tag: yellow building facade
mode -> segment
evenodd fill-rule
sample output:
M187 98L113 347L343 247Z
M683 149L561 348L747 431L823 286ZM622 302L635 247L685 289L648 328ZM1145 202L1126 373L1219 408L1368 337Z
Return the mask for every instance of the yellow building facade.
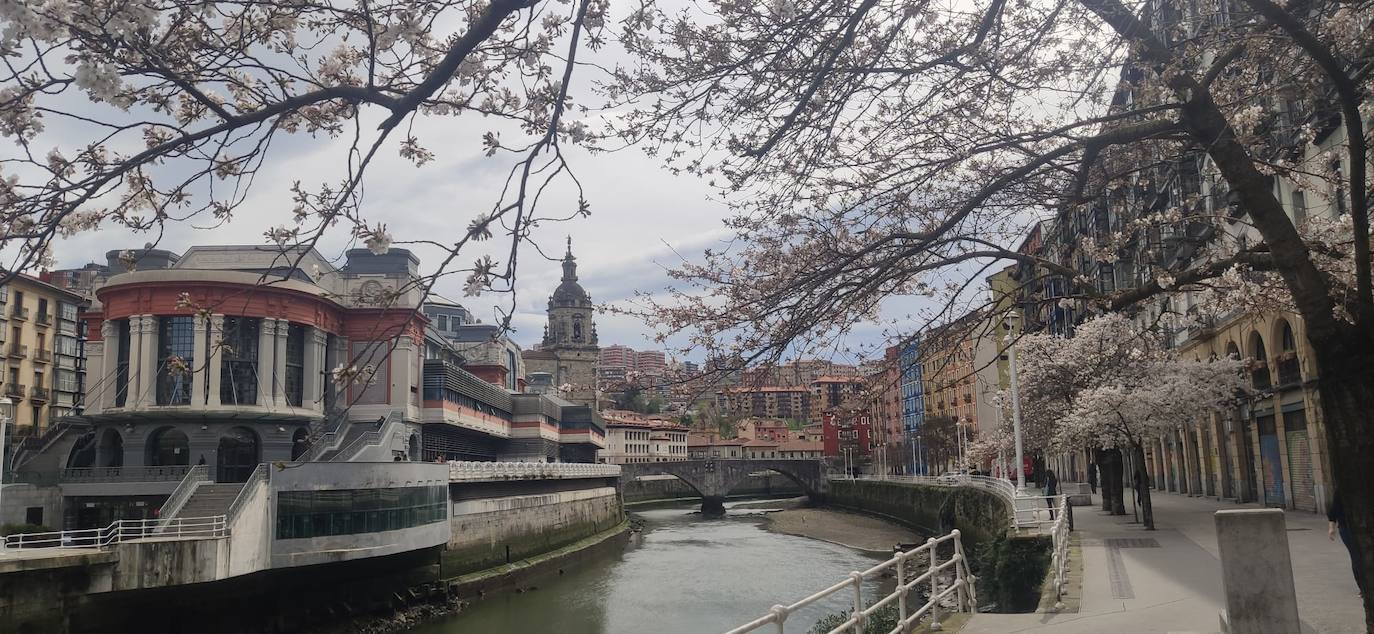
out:
M81 397L84 387L84 339L79 331L78 314L84 301L84 297L27 276L17 276L0 287L0 349L3 353L4 365L0 394L11 401L9 412L13 433L18 436L40 433L81 405Z

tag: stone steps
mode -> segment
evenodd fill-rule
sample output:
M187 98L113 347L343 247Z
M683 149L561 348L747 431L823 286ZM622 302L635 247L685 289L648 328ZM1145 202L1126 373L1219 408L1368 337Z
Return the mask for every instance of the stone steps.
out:
M174 517L181 518L195 518L216 516L225 514L244 486L243 483L207 483L199 486L187 502Z

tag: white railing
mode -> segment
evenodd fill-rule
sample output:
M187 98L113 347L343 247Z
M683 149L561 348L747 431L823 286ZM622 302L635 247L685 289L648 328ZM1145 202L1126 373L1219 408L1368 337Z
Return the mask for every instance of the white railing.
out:
M1057 496L1060 497L1058 513L1051 530L1053 553L1051 564L1054 575L1056 602L1054 606L1055 610L1064 609L1063 598L1067 584L1067 566L1070 554L1068 546L1070 541L1071 521L1071 511L1068 496Z
M907 632L924 617L930 615L930 629L938 631L941 617L940 604L952 594L956 596L956 610L962 612L976 612L975 578L969 570L958 529L940 538L931 538L918 548L904 552L863 572L851 572L849 578L791 604L773 606L769 613L732 630L726 634L745 634L772 624L778 634L783 634L788 617L799 610L847 590L853 590L853 607L848 619L828 633L863 632L865 623L877 610L896 602L900 621L890 634ZM896 578L894 590L867 607L864 602L863 585L864 581L885 577L892 568ZM927 553L929 560L925 572L909 579L905 564L921 553ZM913 610L907 595L921 584L927 584L929 589L927 602ZM950 560L939 562L938 546L944 542L952 542L954 551ZM941 587L941 573L953 567L954 581L947 587Z
M3 543L3 549L105 548L117 543L147 538L165 539L170 538L188 538L205 539L223 537L227 535L226 519L224 515L193 518L118 520L103 528L5 535Z
M395 427L403 425L403 419L394 411L387 415L382 424L376 426L376 429L370 430L358 436L346 446L340 449L331 457L330 461L344 462L351 461L367 447L381 444L385 438L389 438L394 432Z
M587 463L490 462L448 461L450 481L486 481L524 479L561 479L607 477L615 477L621 475L620 465Z
M191 497L200 484L211 480L207 465L196 465L189 469L186 474L158 511L158 515L161 521L165 523L170 521L181 509Z
M226 511L226 522L231 524L246 502L253 495L255 486L268 480L269 474L269 463L260 463L245 482L242 488Z
M1015 499L1014 521L1016 527L1024 532L1029 532L1043 534L1050 534L1063 516L1063 512L1059 510L1067 500L1068 496L1064 495L1045 496L1035 495L1023 495Z
M977 488L995 494L1006 502L1011 514L1013 527L1019 530L1045 532L1054 524L1055 516L1052 510L1064 496L1052 496L1052 500L1045 496L1031 496L1017 490L1016 485L1009 480L988 476L970 475L919 476L907 475L862 475L854 478L838 477L833 479L855 479L900 482L936 486Z

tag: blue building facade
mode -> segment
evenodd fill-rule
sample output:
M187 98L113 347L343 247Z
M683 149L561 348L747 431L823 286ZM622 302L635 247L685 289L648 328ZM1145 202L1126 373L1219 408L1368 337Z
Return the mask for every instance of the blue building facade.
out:
M908 443L914 445L923 425L924 419L924 409L923 376L919 350L919 339L914 339L902 347L899 355L900 385L902 404L902 427ZM912 450L907 473L916 473L921 471L916 458L917 452Z

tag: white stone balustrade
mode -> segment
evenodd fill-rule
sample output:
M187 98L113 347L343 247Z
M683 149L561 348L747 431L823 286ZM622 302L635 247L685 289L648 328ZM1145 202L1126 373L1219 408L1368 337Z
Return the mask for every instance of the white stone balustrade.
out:
M620 465L581 463L496 462L448 461L449 473L451 482L552 479L564 479L618 477L621 473Z

